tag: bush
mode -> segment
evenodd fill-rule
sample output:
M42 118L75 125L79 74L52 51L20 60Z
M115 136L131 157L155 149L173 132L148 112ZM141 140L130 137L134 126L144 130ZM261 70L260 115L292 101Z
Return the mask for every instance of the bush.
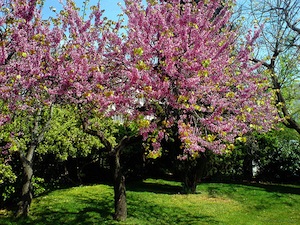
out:
M6 202L12 198L12 196L15 192L15 184L17 176L14 173L11 166L9 164L5 163L3 159L0 159L0 194L1 192L0 201L0 207L3 207Z
M248 180L255 179L266 181L285 182L292 182L300 180L300 142L299 135L292 130L286 129L281 129L262 134L253 133L247 137L247 143L236 143L235 149L231 152L221 155L211 154L209 158L209 165L207 173L208 177L218 180L240 180L244 179ZM258 170L255 174L253 170L252 171L254 164Z
M269 149L264 159L259 164L260 170L259 168L258 178L265 180L289 182L296 181L300 179L300 142L296 140L284 140L279 142L279 146L273 149Z

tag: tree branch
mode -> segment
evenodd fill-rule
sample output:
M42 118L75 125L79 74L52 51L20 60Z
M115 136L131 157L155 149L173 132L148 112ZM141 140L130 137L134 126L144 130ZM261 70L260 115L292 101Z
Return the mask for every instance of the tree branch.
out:
M282 103L278 106L278 108L279 116L285 119L284 124L287 127L296 130L300 135L300 126L297 122L289 112L287 108L285 99L281 91L281 85L275 73L275 63L276 59L280 52L277 48L276 48L271 59L271 60L270 64L267 63L261 60L254 58L250 60L256 63L262 63L262 65L266 67L271 73L271 78L273 87L276 91L276 95L277 99L276 104Z
M269 64L264 61L254 58L250 59L250 61L257 63L261 63L262 65L269 69L270 68L270 64Z
M288 14L288 10L285 8L281 8L281 9L284 13L284 20L289 28L298 33L299 35L300 33L300 28L296 27L294 23L293 25L290 20L287 18L289 17Z
M87 119L83 119L81 118L82 123L83 127L83 131L86 132L86 133L96 137L99 138L99 139L105 147L106 150L110 152L114 151L113 150L113 147L111 143L106 139L108 138L105 138L104 133L99 130L96 131L91 129L88 127L88 123Z

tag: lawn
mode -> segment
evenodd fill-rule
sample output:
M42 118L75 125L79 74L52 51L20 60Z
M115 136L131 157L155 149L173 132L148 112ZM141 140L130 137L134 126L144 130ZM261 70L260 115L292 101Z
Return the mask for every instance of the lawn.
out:
M179 194L180 188L180 183L162 180L149 179L143 182L129 184L127 188L128 208L128 218L126 222L118 223L112 220L113 208L113 187L102 184L98 185L77 187L67 189L57 190L35 199L32 204L30 217L27 219L16 220L10 217L10 212L0 211L0 225L17 224L33 224L48 225L64 224L68 225L87 224L135 224L140 225L147 224L151 225L190 224L232 224L267 225L265 224L295 225L300 224L300 186L284 185L246 184L205 183L198 186L197 194L189 195L185 195Z

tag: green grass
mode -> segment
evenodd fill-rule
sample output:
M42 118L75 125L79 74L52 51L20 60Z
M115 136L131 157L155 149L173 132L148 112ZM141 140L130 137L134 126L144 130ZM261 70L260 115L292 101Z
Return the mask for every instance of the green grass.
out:
M129 184L127 188L128 214L128 218L126 222L118 223L112 220L113 208L113 187L106 185L99 185L78 187L54 191L44 196L39 197L34 200L32 204L31 213L29 218L16 220L11 217L9 211L7 215L3 215L5 211L0 211L0 224L6 225L11 224L32 224L49 225L64 224L68 225L87 224L135 224L139 225L148 224L167 224L223 224L276 225L295 225L300 224L300 187L289 185L235 184L213 183L205 183L198 186L197 194L189 195L183 195L179 194L180 188L180 183L168 181L149 179L142 183Z

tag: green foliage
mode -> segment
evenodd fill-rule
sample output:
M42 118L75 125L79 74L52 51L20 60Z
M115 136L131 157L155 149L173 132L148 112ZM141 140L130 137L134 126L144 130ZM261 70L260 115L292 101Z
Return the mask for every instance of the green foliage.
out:
M210 157L207 176L222 180L225 179L233 180L238 179L252 179L252 168L254 162L258 169L257 174L253 174L257 178L261 180L284 182L291 182L299 180L300 176L300 138L296 131L289 129L285 129L281 128L281 129L262 134L254 133L248 136L246 143L236 143L235 149L232 151L222 155L208 154L209 159Z
M35 155L34 170L38 173L38 177L32 178L34 195L39 195L46 191L51 185L44 183L43 179L45 179L52 184L59 182L62 171L60 171L58 166L61 161L67 160L68 157L84 157L90 154L94 154L103 146L98 139L83 132L81 125L76 113L70 105L63 108L54 107L52 119L49 127L44 134L45 139L39 144ZM16 180L16 174L20 173L20 165L17 158L19 153L22 153L26 155L27 149L32 139L32 130L34 122L34 116L28 114L20 111L14 115L12 122L2 127L0 134L0 147L2 142L9 143L10 147L8 150L8 154L10 155L16 152L15 157L7 163L4 164L4 160L8 160L0 157L1 173L0 171L1 182L0 187L3 200L1 203L5 200L11 198L15 190L19 188L21 179ZM41 122L44 126L50 115L50 111L45 108L42 113ZM50 165L56 165L56 171L53 171L53 166ZM41 133L43 128L43 127L42 126L38 128ZM55 155L54 158L48 157L48 155ZM44 165L46 162L48 165Z
M300 207L300 186L293 186L258 184L235 184L213 183L204 183L198 187L197 194L189 195L177 194L181 187L180 182L176 182L160 180L149 179L143 182L136 182L129 184L127 189L128 203L128 218L126 222L119 223L112 220L113 206L113 187L106 185L101 185L85 186L53 191L46 195L37 198L33 200L30 217L26 219L16 220L8 216L4 216L0 217L0 224L16 224L20 225L27 224L43 225L62 224L68 225L75 224L137 224L142 225L153 224L253 224L253 220L257 225L279 224L283 225L300 224L299 206Z
M291 116L299 123L300 121L300 85L300 74L299 61L298 57L295 57L295 55L291 53L285 53L280 56L278 56L278 63L277 74L280 85L280 89L283 96L285 100L285 103Z
M261 179L282 181L289 182L295 181L300 179L300 137L294 130L286 129L279 131L275 131L271 134L274 136L261 136L259 140L260 144L264 146L263 151L258 161L260 169L258 175ZM273 140L275 136L276 144L271 145L269 142Z
M38 146L35 156L34 166L35 174L33 181L33 190L35 197L56 186L66 185L66 183L71 181L80 182L82 177L90 174L82 174L82 168L91 162L99 159L101 150L104 146L98 138L88 134L83 131L81 122L77 108L71 105L67 105L62 107L56 106L53 109L52 119L44 135L44 140ZM21 152L25 154L30 143L31 139L31 132L34 120L34 117L29 115L24 112L20 112L14 116L12 123L3 126L0 133L0 138L1 142L10 143L9 155L15 152ZM133 123L127 124L123 124L113 119L104 119L96 114L90 116L90 124L93 129L102 131L107 139L115 146L123 136L137 135L138 125ZM14 192L19 186L15 173L19 174L20 166L19 162L15 159L10 161L9 164L4 164L4 159L0 161L1 169L0 174L1 180L0 187L3 201L10 198ZM139 148L135 146L126 150L122 157L127 163L123 164L126 174L134 174L140 167L135 164L134 160L140 155ZM66 164L62 162L71 158L80 160L74 170L72 165L70 172L65 173ZM42 119L43 124L49 117L49 111L43 110ZM127 157L127 153L130 154L133 152L134 157ZM109 158L108 152L101 156ZM61 176L68 176L72 176L72 179Z
M15 191L15 183L17 179L17 177L13 170L12 166L10 165L11 161L11 156L9 152L10 143L9 142L9 133L4 131L6 130L4 128L0 134L0 194L1 192L0 199L0 207L11 198Z
M0 185L4 184L6 181L10 183L11 183L15 182L16 178L16 175L14 174L10 165L6 164L1 160L0 169Z
M4 160L0 159L0 191L1 195L0 198L1 202L0 207L4 203L11 198L15 191L15 184L17 177L13 171L11 166L3 161Z
M99 149L103 147L100 141L96 138L83 132L78 114L76 114L76 110L71 106L67 106L63 108L61 107L55 107L53 113L53 118L50 124L50 127L45 134L45 139L39 146L37 150L38 153L44 155L50 153L55 154L59 160L67 160L68 157L85 156L91 153L93 149Z
M243 167L244 155L245 155L242 148L236 147L234 151L220 155L214 154L210 152L206 154L208 154L209 159L206 176L208 177L212 177L213 179L222 180L228 180L226 179L232 180L241 179L243 176Z
M39 177L33 177L32 180L33 192L34 196L38 196L46 192L45 184L44 183L44 179Z

